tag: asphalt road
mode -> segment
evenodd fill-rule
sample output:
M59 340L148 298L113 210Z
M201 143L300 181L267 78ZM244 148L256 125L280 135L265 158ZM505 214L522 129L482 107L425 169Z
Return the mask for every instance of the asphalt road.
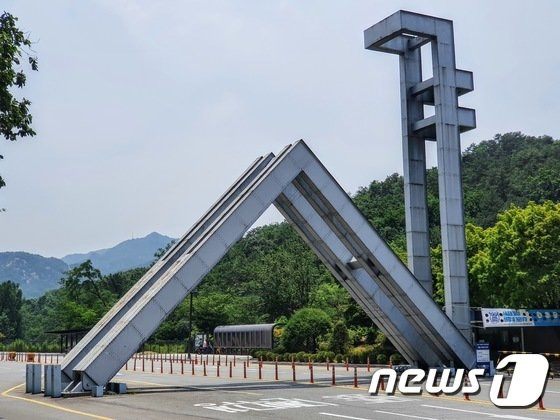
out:
M353 371L337 367L337 386L330 386L331 371L322 366L315 367L315 384L309 384L309 370L307 366L298 366L298 383L291 382L291 367L279 366L279 381L274 381L274 366L263 367L263 380L258 380L258 368L256 364L251 366L247 373L248 379L243 379L240 367L233 371L233 377L229 378L229 371L222 366L221 377L217 379L215 367L208 367L207 376L202 376L202 367L197 365L195 377L184 365L184 373L175 365L173 374L169 374L168 365L164 365L164 374L122 370L115 379L130 386L127 395L106 395L101 398L84 397L53 399L24 393L25 364L16 362L0 362L0 419L77 419L81 418L114 419L146 419L169 420L182 418L217 419L263 419L268 418L291 419L353 419L357 420L384 419L496 419L549 419L560 418L560 380L549 380L544 398L545 410L532 409L501 409L494 406L488 399L489 382L482 383L482 393L466 402L462 395L437 397L425 394L419 396L387 395L370 396L367 392L369 374L364 368L360 372L359 388L353 388Z

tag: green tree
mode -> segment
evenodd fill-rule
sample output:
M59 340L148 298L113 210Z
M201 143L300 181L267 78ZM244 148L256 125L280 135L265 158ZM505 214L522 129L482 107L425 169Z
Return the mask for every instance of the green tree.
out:
M496 225L485 230L481 249L469 259L469 274L481 289L480 306L533 307L555 308L560 305L560 204L548 201L542 204L530 202L525 208L513 207L499 215Z
M319 340L331 329L331 322L327 314L322 310L314 308L304 308L295 312L286 325L282 338L285 348L289 351L298 351L303 350L309 352L316 352Z
M20 310L23 302L22 293L19 285L10 281L0 283L0 333L6 337L11 339L20 338L22 333L22 319Z
M335 282L323 282L316 287L311 293L311 299L310 306L316 308L320 309L327 313L332 320L344 320L350 306L354 304L349 294L345 289Z
M69 270L61 280L61 288L55 296L55 301L53 311L53 315L60 323L57 328L82 328L92 326L100 319L116 300L116 296L111 293L107 288L102 287L102 276L99 270L95 269L89 259L83 263Z
M13 94L12 89L24 87L27 79L22 61L27 61L32 70L38 70L37 58L29 54L32 43L26 34L16 27L17 18L9 13L5 12L0 15L0 135L11 141L15 141L19 137L34 136L36 132L31 128L32 117L29 112L30 100L23 98L18 100ZM0 176L0 188L6 184ZM0 154L0 159L4 158Z
M343 321L338 321L334 324L329 345L330 350L337 354L345 354L349 343L349 335L347 327Z
M85 300L84 297L93 293L95 296L103 306L107 306L107 296L103 294L99 284L102 278L101 272L97 269L93 267L91 260L86 260L86 261L75 267L69 270L61 280L61 285L76 302L89 301L88 303L91 303L89 296Z
M471 306L525 308L535 307L554 308L560 306L560 204L547 201L542 204L531 202L524 208L514 206L498 215L498 222L493 226L485 229L469 223L466 228L469 281ZM443 303L443 278L441 264L441 246L433 250L434 271L436 278L435 297L438 302Z

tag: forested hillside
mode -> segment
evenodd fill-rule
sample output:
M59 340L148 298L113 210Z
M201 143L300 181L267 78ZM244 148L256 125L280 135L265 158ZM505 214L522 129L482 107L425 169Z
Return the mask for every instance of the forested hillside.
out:
M33 298L38 297L47 291L58 287L59 280L68 267L64 261L56 258L47 258L39 255L22 252L0 252L0 282L9 281L19 284L24 296L28 298Z
M463 155L463 171L471 293L471 305L546 307L560 307L560 142L548 137L532 137L517 133L508 133L469 147ZM194 295L193 325L197 331L210 332L218 324L286 321L289 339L282 344L286 350L293 351L305 345L294 339L295 320L321 326L317 341L319 348L340 352L349 346L374 346L379 352L385 343L370 321L287 223L280 223L257 228L247 234L208 275ZM69 271L61 281L61 288L36 299L24 301L20 312L23 318L21 335L26 339L44 339L43 330L91 326L146 270L140 269L104 276L88 262ZM354 200L382 236L405 259L403 187L402 177L395 174L382 181L375 181L355 193ZM437 194L437 170L431 169L428 173L431 233L436 299L442 302L441 248L439 244L439 214ZM153 340L184 340L188 334L189 300L185 300L156 333Z
M493 225L497 219L497 214L509 208L512 204L523 207L530 201L541 203L547 200L560 201L560 143L547 136L537 137L528 136L517 132L501 135L496 135L494 139L481 142L468 148L463 154L463 180L465 216L466 221L485 228ZM354 197L355 202L381 235L392 244L405 248L405 229L403 179L401 175L394 174L381 181L374 181L367 187L360 188ZM429 217L431 230L431 243L436 246L439 242L439 210L437 169L431 168L427 172Z

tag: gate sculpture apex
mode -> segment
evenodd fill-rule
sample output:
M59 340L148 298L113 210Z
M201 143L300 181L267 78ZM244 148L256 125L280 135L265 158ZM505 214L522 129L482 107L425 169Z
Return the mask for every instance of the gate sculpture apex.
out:
M475 110L458 106L458 97L474 89L472 72L457 69L455 63L453 21L401 10L365 30L364 39L366 49L399 55L400 73L406 233L408 261L409 267L428 293L432 294L432 281L427 199L425 140L435 140L437 144L437 158L445 297L445 311L468 341L472 340L470 321L468 280L467 274L461 165L460 133L476 127ZM422 59L421 46L431 44L433 77L426 79L422 78ZM435 115L424 116L424 106L433 106Z

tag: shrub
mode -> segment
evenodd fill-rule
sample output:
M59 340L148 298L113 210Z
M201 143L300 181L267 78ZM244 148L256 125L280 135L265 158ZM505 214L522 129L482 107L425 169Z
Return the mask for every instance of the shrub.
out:
M26 351L27 347L26 343L22 340L21 339L17 339L8 345L8 350L14 351L17 352L21 352Z
M347 348L349 340L349 335L347 327L343 321L339 321L335 323L333 328L329 345L330 349L334 352L341 353L345 352Z
M402 356L398 353L394 353L393 355L392 353L389 359L390 360L392 364L402 364L404 360Z
M379 353L376 358L376 362L379 364L387 364L388 359L386 355L382 353Z
M304 308L295 312L287 323L282 337L282 341L287 350L295 350L304 349L311 352L316 351L318 344L320 338L328 332L331 326L331 321L327 314L322 310L314 308Z
M282 354L286 353L286 350L284 345L282 344L278 344L273 348L273 352L277 353L278 354Z
M374 352L374 347L370 345L367 345L354 348L349 351L349 356L353 364L354 363L359 363L363 364L367 363L367 358Z
M335 354L331 351L319 351L315 356L314 360L318 362L323 363L327 361L327 359L330 361L334 361Z
M296 352L295 357L296 361L300 362L304 362L305 360L305 356L306 356L305 352L302 351L297 353Z
M344 360L344 356L342 354L338 353L335 358L335 362L340 363L342 363Z
M262 350L256 350L252 351L252 356L255 358L260 360L261 358L265 359L264 358L266 352Z

